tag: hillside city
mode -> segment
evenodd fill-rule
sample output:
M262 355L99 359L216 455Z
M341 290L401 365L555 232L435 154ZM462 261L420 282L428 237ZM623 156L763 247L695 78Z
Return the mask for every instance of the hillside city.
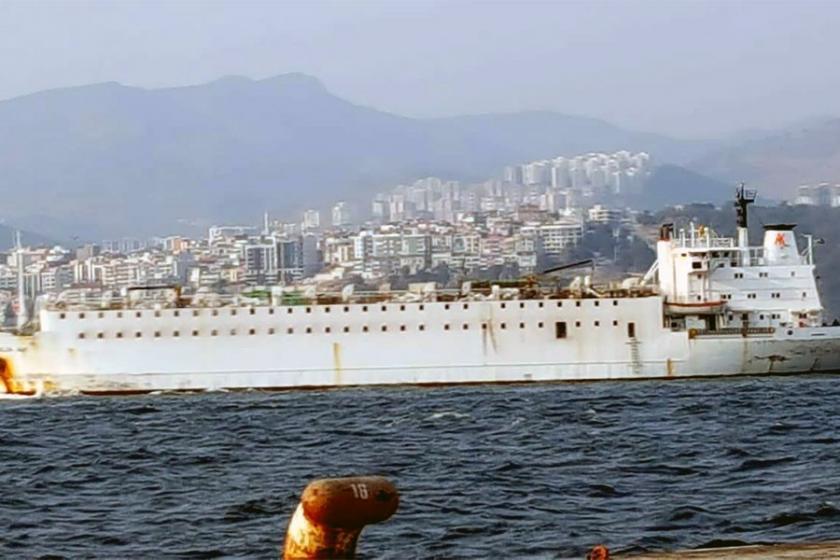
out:
M620 151L612 154L594 153L568 158L561 157L505 167L502 178L471 184L430 177L374 195L367 216L358 220L347 202L336 202L327 217L317 210L306 210L297 222L275 221L265 216L262 225L219 225L211 227L204 238L172 236L142 240L126 238L78 247L23 247L9 252L0 268L0 305L6 312L6 322L14 312L19 279L22 275L27 301L43 295L66 305L97 303L132 287L178 285L188 293L238 293L258 287L315 287L319 290L339 289L349 282L377 289L414 280L431 280L444 284L453 278L516 278L535 273L572 256L586 234L604 237L613 251L594 251L599 264L609 268L633 243L620 244L619 240L630 240L648 252L620 272L635 272L652 261L652 227L640 225L637 211L618 206L618 195L638 192L653 166L649 154ZM840 185L799 186L794 204L817 206L840 206ZM19 275L18 262L23 262L23 274Z

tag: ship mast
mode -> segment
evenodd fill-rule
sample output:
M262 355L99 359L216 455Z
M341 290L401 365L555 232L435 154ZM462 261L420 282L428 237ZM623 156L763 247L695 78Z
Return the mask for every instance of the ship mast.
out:
M736 191L736 199L734 204L736 208L737 242L739 247L742 251L742 266L750 266L749 246L748 225L748 206L756 201L756 191L752 190L747 190L744 183L741 183Z

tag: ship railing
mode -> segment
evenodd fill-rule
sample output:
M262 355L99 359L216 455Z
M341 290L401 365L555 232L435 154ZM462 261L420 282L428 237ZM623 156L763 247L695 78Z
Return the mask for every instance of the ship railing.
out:
M677 248L712 249L723 249L736 248L735 240L731 238L721 237L696 237L692 239L691 237L680 237L675 240L675 245Z
M726 336L737 336L764 335L771 335L775 333L775 327L727 327L713 330L705 329L689 329L689 338L703 337Z
M100 301L47 301L43 308L50 311L81 311L100 310L200 308L323 305L380 303L400 303L494 301L541 300L639 297L648 297L657 293L654 287L644 286L629 288L609 286L585 290L565 288L561 289L546 289L524 283L515 287L488 283L488 286L474 286L468 291L461 289L438 289L427 292L405 290L397 291L356 291L349 295L341 291L321 291L314 293L308 292L304 289L273 294L267 297L247 297L229 294L202 294L182 295L176 300L154 299L131 301L127 298L110 298Z

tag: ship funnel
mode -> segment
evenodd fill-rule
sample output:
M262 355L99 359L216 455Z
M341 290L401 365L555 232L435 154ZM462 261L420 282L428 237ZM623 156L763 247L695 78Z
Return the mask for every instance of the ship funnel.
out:
M766 263L771 265L776 264L800 264L801 260L798 251L794 231L795 224L774 224L765 226L764 241L763 245Z

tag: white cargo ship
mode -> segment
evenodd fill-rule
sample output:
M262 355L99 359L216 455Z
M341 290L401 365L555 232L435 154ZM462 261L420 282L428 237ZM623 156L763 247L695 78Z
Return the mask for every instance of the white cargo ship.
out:
M748 246L747 208L754 196L740 189L738 199L737 239L718 236L708 228L694 226L678 231L668 224L661 228L656 262L644 278L629 279L618 286L597 287L581 280L566 288L544 289L533 282L465 288L455 293L443 290L396 293L343 293L276 301L263 305L235 305L218 299L201 302L176 298L165 304L132 303L130 298L98 307L49 303L38 312L32 333L0 333L0 392L24 394L39 392L128 393L177 390L274 389L405 384L509 383L840 371L840 327L823 327L823 310L816 285L811 240L800 253L792 225L766 226L762 246Z

